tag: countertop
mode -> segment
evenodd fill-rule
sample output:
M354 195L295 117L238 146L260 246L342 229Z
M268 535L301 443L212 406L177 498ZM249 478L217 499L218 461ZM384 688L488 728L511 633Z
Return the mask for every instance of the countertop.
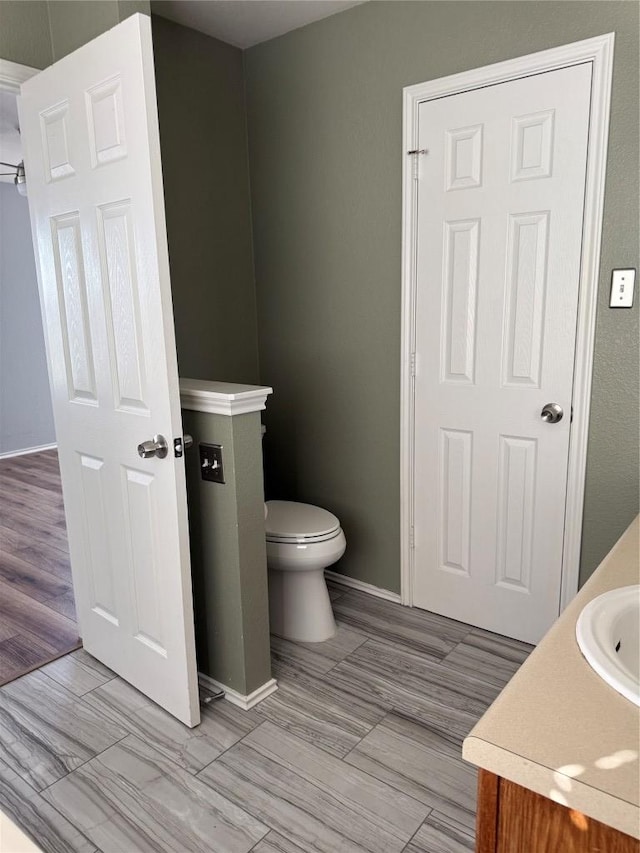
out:
M474 764L611 826L635 838L640 838L640 709L608 686L591 668L582 656L575 638L575 624L581 609L592 599L609 589L640 583L639 546L640 523L637 517L601 564L464 741L462 757Z

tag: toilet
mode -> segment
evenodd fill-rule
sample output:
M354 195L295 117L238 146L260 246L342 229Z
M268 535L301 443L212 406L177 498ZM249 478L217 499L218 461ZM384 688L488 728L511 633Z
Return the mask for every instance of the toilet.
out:
M337 517L328 511L313 505L288 501L272 500L265 503L266 548L269 583L269 604L271 632L286 639L308 642L323 642L336 634L336 626L323 570L336 562L345 552L346 540Z

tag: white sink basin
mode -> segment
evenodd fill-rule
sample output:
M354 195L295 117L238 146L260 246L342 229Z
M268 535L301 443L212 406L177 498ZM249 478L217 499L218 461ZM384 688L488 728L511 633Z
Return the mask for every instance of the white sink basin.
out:
M584 607L576 623L576 636L578 644L588 663L605 682L630 701L640 706L640 584L612 590L597 597Z

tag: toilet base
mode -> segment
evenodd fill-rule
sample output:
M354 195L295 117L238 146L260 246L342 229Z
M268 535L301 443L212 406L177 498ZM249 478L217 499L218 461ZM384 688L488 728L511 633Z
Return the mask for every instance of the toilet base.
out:
M281 570L268 568L270 627L271 633L283 638L303 642L322 642L335 636L337 629L324 576L324 569L311 570Z

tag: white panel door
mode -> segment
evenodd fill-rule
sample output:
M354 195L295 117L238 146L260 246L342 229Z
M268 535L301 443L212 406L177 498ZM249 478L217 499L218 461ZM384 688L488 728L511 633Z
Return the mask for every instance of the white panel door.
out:
M536 643L559 615L564 522L591 83L591 64L583 64L422 103L419 109L419 148L429 151L420 157L418 200L415 421L415 605L521 640ZM541 418L546 403L559 403L565 415L555 424Z
M150 19L137 14L29 80L22 88L20 114L32 224L53 400L77 611L85 649L191 727L199 722L187 517L184 459L174 457L173 438L182 436L182 430L167 249ZM136 447L158 434L165 437L170 448L166 458L140 458Z

